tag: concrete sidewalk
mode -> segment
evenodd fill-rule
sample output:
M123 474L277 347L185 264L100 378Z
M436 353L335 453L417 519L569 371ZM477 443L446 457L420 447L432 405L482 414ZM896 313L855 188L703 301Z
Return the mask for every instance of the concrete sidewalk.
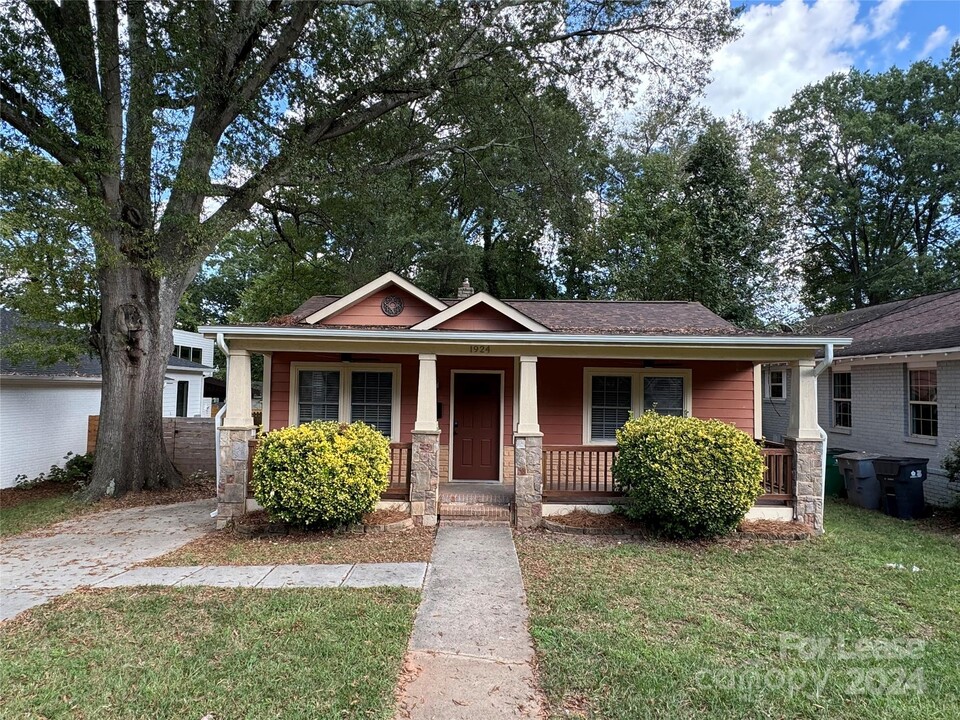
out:
M174 550L214 529L215 521L209 517L217 504L212 500L141 507L92 514L58 524L35 533L3 540L0 556L0 620L8 619L27 609L83 585L92 585L150 559Z
M534 652L528 630L525 594L511 528L506 525L469 526L441 523L406 659L407 678L402 682L399 717L414 720L498 720L502 718L541 718L543 705L533 672Z
M98 582L94 587L103 588L153 585L168 586L244 587L270 589L279 588L333 588L340 587L361 588L391 586L421 589L427 569L427 563L421 562L404 563L371 563L332 565L317 564L311 565L213 566L143 567L131 569Z

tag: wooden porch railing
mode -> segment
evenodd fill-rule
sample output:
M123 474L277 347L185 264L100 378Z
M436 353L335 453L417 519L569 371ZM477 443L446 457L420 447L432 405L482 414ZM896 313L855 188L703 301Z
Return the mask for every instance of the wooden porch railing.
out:
M543 501L607 502L609 498L623 495L615 489L612 471L613 462L618 452L616 446L543 446ZM794 492L793 452L786 447L769 444L761 449L765 465L763 492L760 501L766 503L785 503L792 499Z
M794 489L793 454L791 450L783 446L770 443L761 449L765 465L765 471L763 483L764 493L759 500L767 502L788 501L793 497Z
M389 473L389 486L382 496L383 499L408 500L409 496L411 443L391 443L390 448L391 465ZM252 479L253 469L253 458L258 446L258 439L250 439L248 443L247 477ZM253 497L252 483L248 482L247 487L247 497Z
M567 500L575 500L579 502L605 502L610 498L623 494L615 491L612 469L613 462L617 454L617 446L604 446L586 445L584 446L543 446L543 497L545 501L561 502Z

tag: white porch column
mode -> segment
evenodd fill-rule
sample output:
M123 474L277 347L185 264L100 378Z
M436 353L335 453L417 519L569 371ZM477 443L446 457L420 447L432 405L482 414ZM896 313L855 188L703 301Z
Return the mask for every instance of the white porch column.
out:
M439 432L439 427L437 415L437 374L436 370L437 360L436 355L430 354L420 354L419 359L419 374L417 404L417 412L414 432Z
M537 382L537 357L531 356L520 356L519 361L520 369L517 435L528 436L541 434L540 429L538 415Z
M798 440L813 440L820 442L821 438L818 427L817 398L817 379L813 371L817 361L810 359L791 362L791 414L786 436Z
M784 444L793 451L794 477L794 506L796 519L813 527L817 533L823 532L823 491L824 485L823 444L818 424L817 399L817 378L814 372L816 361L811 359L795 361L791 365L791 417Z
M246 500L248 483L249 443L255 432L251 406L251 372L249 351L229 347L228 359L226 411L219 434L219 465L217 527L222 528L246 512Z
M250 429L254 427L251 400L251 370L250 355L247 350L230 348L228 365L226 411L222 428L227 429Z

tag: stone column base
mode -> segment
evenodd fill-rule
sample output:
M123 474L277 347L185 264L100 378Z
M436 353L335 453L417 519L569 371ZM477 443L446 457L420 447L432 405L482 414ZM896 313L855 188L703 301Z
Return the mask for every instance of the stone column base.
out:
M436 526L438 512L439 459L440 452L439 431L432 432L413 432L412 437L412 444L410 464L410 500L411 514L416 525L421 526Z
M824 480L822 472L822 442L818 440L800 440L792 438L784 438L784 445L793 451L794 465L794 507L797 520L812 526L817 534L823 533L823 496Z
M540 526L542 514L542 450L543 442L542 435L514 436L515 491L516 523L517 528L531 528Z
M248 482L248 468L249 454L248 441L254 437L255 428L221 428L219 454L220 462L218 484L217 528L221 529L231 523L233 519L246 513L246 501Z

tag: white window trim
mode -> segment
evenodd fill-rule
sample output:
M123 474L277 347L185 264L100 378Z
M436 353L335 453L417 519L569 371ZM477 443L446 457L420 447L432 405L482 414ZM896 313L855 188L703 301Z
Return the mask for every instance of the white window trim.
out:
M583 386L583 429L582 436L584 445L610 446L616 442L612 440L593 440L590 435L592 423L592 378L596 376L613 377L632 377L631 396L631 417L637 417L643 412L642 391L644 377L682 377L684 382L683 412L685 416L692 416L692 370L683 368L671 369L628 368L616 367L606 368L600 367L589 367L584 369Z
M853 402L852 391L853 387L852 380L852 373L848 370L832 370L830 374L830 417L831 431L846 434L852 434L853 428ZM838 375L847 374L850 378L851 398L835 398L835 389L834 378ZM836 401L850 402L850 426L840 426L836 424Z
M393 392L391 414L391 442L399 442L400 434L400 398L401 364L315 363L304 362L293 362L290 366L289 426L299 425L299 375L301 371L332 370L341 372L340 381L339 414L340 422L349 422L351 401L352 375L353 371L364 372L391 372L393 376L392 385Z
M768 368L765 379L765 389L764 393L766 399L772 402L784 403L787 399L787 389L788 385L787 368L782 367L776 368ZM775 398L772 394L772 372L781 372L783 379L781 384L783 395Z
M911 379L911 371L938 370L937 364L921 363L909 363L907 369L906 397L907 429L907 441L914 440L919 441L925 444L936 444L940 435L926 435L913 433L912 410L912 405L922 405L933 406L937 408L938 416L938 434L939 432L939 399L936 401L914 401L910 399ZM937 372L937 378L936 387L939 395L940 372Z

